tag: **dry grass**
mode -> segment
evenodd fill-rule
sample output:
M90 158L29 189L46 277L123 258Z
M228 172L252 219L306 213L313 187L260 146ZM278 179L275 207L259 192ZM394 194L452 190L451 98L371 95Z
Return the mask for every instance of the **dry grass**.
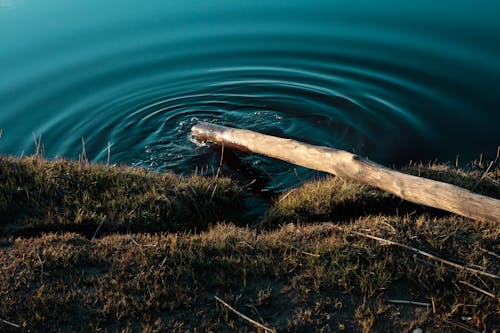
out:
M405 249L361 236L371 235L413 247L457 264L493 274L500 275L500 227L493 223L481 223L464 218L410 206L398 199L364 186L336 178L309 183L278 200L265 217L267 230L232 225L242 193L235 184L221 178L212 200L214 179L195 178L183 179L167 174L152 174L139 170L24 159L1 158L0 163L0 211L3 216L0 251L0 331L192 332L252 332L256 329L214 300L217 295L238 311L279 332L367 332L410 331L417 327L433 332L490 331L500 326L500 280L456 268ZM476 190L495 196L500 187L491 176L499 171L495 169L476 186L482 174L466 173L462 174ZM431 172L433 177L444 177L443 172L451 172L451 183L463 172L434 166L411 172ZM100 238L90 239L104 214L110 218ZM389 303L389 298L433 304L428 307ZM50 232L41 234L45 223ZM89 234L82 224L91 226ZM78 219L79 214L85 214L86 219ZM218 219L226 223L211 224Z
M499 295L500 281L445 267L409 252L354 235L351 231L360 231L402 242L453 261L492 272L499 272L500 261L480 249L499 253L499 228L494 225L472 223L465 219L455 217L442 219L376 216L359 219L348 224L325 223L308 225L287 225L273 231L259 233L251 229L221 224L199 234L156 234L112 235L92 241L75 233L49 234L34 238L3 239L0 255L1 270L0 283L1 303L0 316L31 330L95 331L99 329L141 331L145 327L155 327L161 331L251 331L251 327L215 302L213 298L218 295L240 311L254 318L262 318L266 326L282 331L329 331L342 326L348 331L394 330L401 331L416 325L430 328L439 325L445 329L438 317L451 318L463 322L462 317L470 318L465 323L480 330L497 325L498 300L459 284L464 280ZM431 308L418 309L413 306L388 304L386 300L394 298L435 303L435 314Z
M182 178L170 173L153 173L138 169L122 167L112 167L71 162L60 160L52 162L33 157L20 159L0 156L0 227L3 232L22 235L39 233L43 231L77 231L91 236L101 221L105 220L99 232L105 233L116 231L159 231L202 230L207 228L210 223L234 216L242 206L242 196L240 188L233 182L226 178L217 179L198 176Z
M407 173L431 179L445 182L459 186L481 194L496 198L500 198L500 170L498 164L491 168L475 166L474 165L468 170L454 168L449 165L451 164L433 164L425 166L421 164L419 165L414 165L404 168L403 171Z
M307 182L300 187L282 195L275 203L267 213L263 221L263 227L273 227L285 223L308 222L312 221L331 220L339 221L348 218L380 212L384 209L393 212L402 204L402 200L396 197L365 185L360 184L346 179L331 176L323 179Z
M325 178L307 182L299 188L283 194L275 202L262 221L262 226L267 228L286 223L291 223L327 220L338 221L374 214L398 215L427 213L436 216L444 216L449 213L410 203L395 196L382 191L350 180L330 176ZM477 168L467 171L460 169L455 169L446 164L434 164L425 166L420 164L410 166L402 170L407 173L460 186L478 193L500 199L499 167L490 169L485 177L484 170Z

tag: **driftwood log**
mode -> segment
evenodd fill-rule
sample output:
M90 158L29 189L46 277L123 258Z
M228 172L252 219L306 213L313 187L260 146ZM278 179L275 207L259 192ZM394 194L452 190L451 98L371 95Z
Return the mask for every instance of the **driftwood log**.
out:
M192 127L192 133L195 137L245 151L260 154L285 161L294 164L348 178L386 191L408 201L444 210L479 221L487 221L500 222L500 200L477 194L463 188L449 184L406 174L396 171L351 153L333 148L311 145L294 140L276 137L255 132L207 123L200 123Z

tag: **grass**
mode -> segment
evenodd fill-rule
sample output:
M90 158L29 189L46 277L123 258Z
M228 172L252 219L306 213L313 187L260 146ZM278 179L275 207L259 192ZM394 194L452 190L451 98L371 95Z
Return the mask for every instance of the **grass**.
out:
M451 266L401 247L370 239L366 235L394 241L466 267L500 275L500 227L494 223L479 222L410 204L374 189L338 178L330 178L310 182L276 199L257 227L242 226L237 214L242 212L242 190L230 180L198 177L182 178L169 174L156 174L134 169L99 166L63 161L49 162L32 158L18 159L0 158L0 210L2 231L0 249L0 331L18 331L188 332L254 332L255 328L216 301L218 296L237 310L279 332L401 332L421 328L425 331L449 332L466 331L491 331L500 327L500 280ZM472 188L478 192L498 197L500 190L497 166L484 177L484 170L463 171L440 165L411 167L406 171ZM391 299L429 303L425 306L390 303ZM91 238L104 216L108 217L97 237Z
M331 176L323 179L319 179L307 182L300 187L289 191L278 198L273 206L267 213L262 222L263 227L270 227L286 223L332 220L336 221L373 214L419 214L426 213L436 216L442 216L448 213L410 203L395 196L374 188L346 179ZM446 164L434 164L430 165L414 165L406 167L401 171L411 174L456 185L484 195L500 199L500 176L499 167L495 168L484 177L484 170L476 168L467 171L460 169L455 169Z
M103 220L101 231L105 233L113 232L204 230L213 222L233 217L242 206L242 194L240 188L233 182L226 178L210 178L198 176L182 178L170 173L153 173L139 169L120 167L110 167L58 160L51 162L34 157L21 159L2 157L0 161L0 215L3 216L0 226L4 232L10 231L22 235L51 231L76 231L86 234L92 234Z

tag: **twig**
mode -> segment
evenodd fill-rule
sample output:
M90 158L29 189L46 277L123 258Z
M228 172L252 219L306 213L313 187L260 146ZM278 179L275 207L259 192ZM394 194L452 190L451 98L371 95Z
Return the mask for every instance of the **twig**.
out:
M473 186L472 190L474 191L479 185L482 181L487 175L494 164L499 160L500 156L500 146L498 146L497 149L497 154L495 160L491 161L488 167L478 182Z
M496 279L500 279L500 276L468 267L460 265L456 263L438 257L426 252L410 246L397 242L378 237L358 232L352 230L351 233L360 236L376 240L380 242L401 247L402 248L412 251L429 258L459 269L464 270L470 271L470 272L490 277Z
M141 244L134 239L131 235L127 233L127 235L134 244L140 247L154 247L158 246L154 244L149 244L145 245Z
M431 304L426 302L419 302L406 300L388 299L387 301L388 303L399 304L405 304L418 306L429 307L431 306Z
M1 322L6 324L12 326L12 327L21 328L21 326L12 322L8 321L9 320L0 319Z
M218 186L217 187L218 183L217 185L217 179L215 179L214 183L215 181L215 183L211 196L209 200L209 202L212 202L213 199L217 188Z
M221 171L223 161L224 153L224 143L222 143L221 146L221 155L217 171L216 176L216 178L217 180Z
M296 188L295 188L291 190L285 195L281 198L280 198L278 202L282 202L284 200L294 192L296 191Z
M476 276L479 282L481 282L481 283L485 288L489 288L489 286L480 276Z
M37 140L37 138L34 132L32 132L33 137L35 145L35 155L36 157L40 157L40 153L41 143L42 136L41 134Z
M217 188L217 181L219 177L220 172L222 167L224 152L224 143L222 143L221 148L221 155L218 168L217 171L214 182L215 184L214 188L213 190L209 201L211 202L215 194L215 192Z
M472 333L480 333L480 331L472 328L466 325L460 323L440 317L436 317L438 318L442 321L448 324L454 325L455 326Z
M497 254L491 251L487 250L483 248L480 248L481 251L491 255L499 259L500 259L500 255Z
M381 223L382 223L388 227L390 228L393 233L397 233L397 229L389 223L385 221L381 221Z
M476 304L467 304L459 303L458 302L457 307L460 306L466 308L476 308L479 306Z
M264 320L260 314L258 310L255 306L256 305L251 304L247 304L247 306L251 308L255 314L259 317L260 322L263 324L264 322Z
M34 141L35 147L35 157L38 153L38 140L36 136L35 132L32 132L32 136Z
M251 182L243 186L242 185L242 189L244 189L250 186L256 182L257 180L258 179L253 179Z
M469 287L477 291L495 299L498 299L499 297L490 292L476 286L471 284L466 281L461 280L458 282Z
M88 162L86 151L85 142L83 135L81 139L82 141L82 151L80 159L80 163L82 164Z
M285 243L279 240L278 239L278 243L280 243L293 249L299 252L300 253L310 256L316 257L320 257L320 255L318 254L313 253L304 251L290 244Z
M416 261L421 263L425 265L430 267L435 268L439 267L438 265L432 262L422 259L417 256L417 254L414 254L413 257ZM457 273L457 271L448 267L443 267L449 271L454 272L452 273Z
M91 239L92 242L95 238L97 234L104 222L108 219L106 215L102 218L102 219L94 233Z
M109 141L108 140L107 155L107 165L109 166L110 161L111 149L111 145Z
M242 244L248 247L253 250L255 250L255 246L254 248L252 245L245 241L241 241L240 244Z
M294 168L294 173L297 178L298 179L302 182L300 183L305 183L305 180L300 177L298 173L296 168Z
M142 245L135 240L130 234L127 234L128 236L135 245L142 247Z
M256 327L260 328L267 332L277 333L276 332L276 330L269 328L250 318L236 310L224 301L217 296L214 296L215 300L219 302L237 315L243 319L247 321Z
M43 275L44 269L43 262L39 254L37 253L35 254L37 255L39 262L40 260L41 268L40 279L40 283L43 284Z

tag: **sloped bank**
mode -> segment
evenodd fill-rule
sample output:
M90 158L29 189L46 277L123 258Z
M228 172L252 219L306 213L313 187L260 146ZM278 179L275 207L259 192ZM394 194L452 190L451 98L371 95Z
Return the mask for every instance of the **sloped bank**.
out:
M136 232L203 230L211 223L234 217L242 210L242 193L240 188L228 178L194 176L188 177L180 177L170 173L155 173L136 168L96 165L60 160L50 162L42 159L33 157L20 159L9 157L0 157L0 213L2 220L0 227L3 232L21 235L52 231L76 231L91 236L102 221L100 233L121 231Z
M465 218L412 206L371 188L334 178L309 183L278 198L263 220L264 229L231 225L241 189L223 178L214 193L214 179L181 180L173 175L153 175L136 170L8 158L2 161L1 176L5 181L0 200L3 213L20 226L14 235L6 228L0 242L0 327L2 331L53 331L194 332L255 331L254 327L218 303L214 297L219 297L239 311L277 331L301 332L362 331L410 331L417 327L430 331L444 332L493 330L500 325L498 320L500 281L494 277L500 273L500 228L494 223L472 221ZM156 205L140 206L141 223L126 219L134 202L143 198L137 188L170 197L168 189L183 188L190 180L188 206L195 200L200 208L215 204L219 210L180 210L172 209L168 215L154 215L163 201L153 201ZM463 172L440 166L427 167L419 166L410 172L430 173L432 177L470 184L479 192L493 196L500 194L498 169L492 170L481 180L484 173ZM101 226L109 225L108 235L91 240L87 232L71 233L71 225L83 223L72 219L82 207L78 202L87 198L71 194L76 188L90 196L94 207L107 207L91 223L92 228L99 227L101 216L115 216ZM48 216L54 216L64 206L64 218L50 228L51 233L33 236L26 227L31 223L37 227L51 223ZM32 195L40 187L46 190L28 200L19 197L26 187ZM103 197L99 194L107 189L118 194L122 188L125 194ZM390 300L420 302L413 304L394 304ZM111 197L122 204L101 203ZM192 234L201 225L209 230ZM38 181L22 182L26 175ZM217 219L227 221L219 224L209 223ZM148 224L147 216L157 217ZM176 221L170 230L168 221ZM91 185L101 190L90 191ZM102 177L90 175L94 171Z

